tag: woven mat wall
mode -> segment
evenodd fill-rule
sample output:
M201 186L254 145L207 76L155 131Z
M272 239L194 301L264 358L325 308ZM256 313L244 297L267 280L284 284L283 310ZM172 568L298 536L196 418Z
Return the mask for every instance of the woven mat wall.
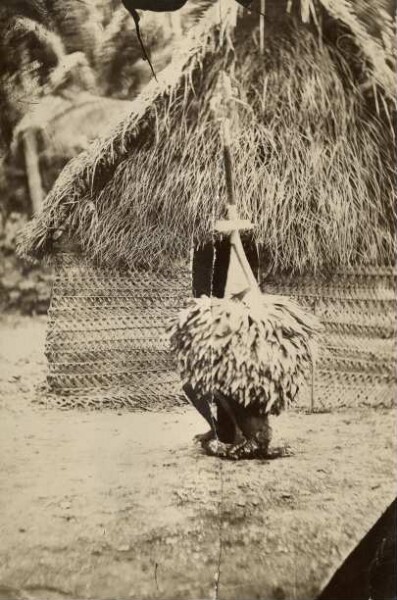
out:
M191 296L190 276L187 269L182 269L169 278L133 271L99 270L87 265L71 254L59 254L49 316L46 352L48 363L48 394L41 394L41 398L62 408L82 407L86 408L123 407L151 410L183 404L184 400L180 393L180 382L168 349L166 326ZM294 296L319 316L324 326L319 356L310 384L301 394L301 405L317 410L356 404L391 405L394 397L394 276L391 270L372 271L338 274L327 280L302 279L298 282L284 278L266 282L265 290L270 293Z
M298 281L287 278L267 281L261 288L268 293L287 295L296 298L302 305L315 312L323 326L318 356L310 384L302 393L301 403L316 411L341 406L365 405L390 407L396 398L395 357L395 314L396 304L395 281L396 273L391 269L377 269L358 270L335 274L328 278L302 278Z
M59 254L50 308L46 348L49 393L46 398L63 408L76 407L130 407L150 410L159 405L175 405L184 403L181 393L179 377L175 371L173 361L168 349L167 323L176 315L190 296L190 276L187 269L178 271L172 277L156 276L140 272L96 269L84 263L72 254Z

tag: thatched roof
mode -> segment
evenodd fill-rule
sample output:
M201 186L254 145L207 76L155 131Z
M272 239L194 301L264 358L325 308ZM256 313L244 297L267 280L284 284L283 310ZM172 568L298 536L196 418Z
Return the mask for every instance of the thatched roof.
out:
M392 26L383 32L385 39L365 33L377 48L373 61L364 51L363 31L349 35L348 23L337 37L334 26L330 38L278 10L267 18L264 54L258 49L258 17L243 18L236 27L235 0L223 0L209 9L175 54L174 59L134 102L131 114L114 131L112 136L98 143L69 163L47 198L42 214L31 222L22 239L20 251L36 259L51 256L53 233L62 228L92 260L109 265L141 265L151 269L187 257L192 244L210 239L215 219L221 214L225 199L219 132L209 108L219 72L224 67L231 74L236 94L233 147L238 203L241 214L256 223L255 236L265 247L275 269L303 271L366 264L390 263L394 256L393 137L389 99L394 90L393 71L388 51ZM326 0L331 9L339 3ZM348 6L347 0L338 4Z

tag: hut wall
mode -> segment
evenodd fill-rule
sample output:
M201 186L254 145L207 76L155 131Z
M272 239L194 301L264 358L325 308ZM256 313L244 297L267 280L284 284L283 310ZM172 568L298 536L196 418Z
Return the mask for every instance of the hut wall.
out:
M46 354L48 362L48 399L65 408L79 406L92 408L127 406L131 408L150 409L162 403L175 405L182 402L179 378L174 368L172 357L168 350L167 324L178 312L190 296L190 278L188 270L180 269L171 278L132 270L99 269L88 265L77 254L61 253L57 257L56 271L49 314L49 322L46 341Z
M180 385L168 347L167 324L191 296L191 279L187 268L174 273L172 277L155 276L140 272L97 269L84 263L77 255L61 253L58 260L50 310L46 349L48 361L48 394L44 397L62 407L129 407L149 410L183 403ZM264 282L264 292L292 296L317 314L323 325L319 354L311 379L301 394L300 405L317 410L356 405L391 405L394 393L395 288L393 270L378 269L339 273L328 279L301 278L297 280L279 277Z
M315 410L320 410L357 405L391 406L395 398L395 304L396 300L395 281L396 274L392 269L374 268L340 272L328 277L309 277L303 278L279 277L264 282L261 289L268 293L291 296L317 315L322 325L318 355L308 387L302 393L301 403Z

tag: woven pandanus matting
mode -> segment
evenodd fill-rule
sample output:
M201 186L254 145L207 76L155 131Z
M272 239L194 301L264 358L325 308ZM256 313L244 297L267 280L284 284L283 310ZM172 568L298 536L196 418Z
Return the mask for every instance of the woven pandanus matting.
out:
M319 352L310 383L302 394L301 402L315 410L322 410L356 405L392 406L396 395L395 350L395 283L396 273L392 269L379 268L334 273L332 277L303 278L279 277L265 282L262 287L267 293L287 295L295 298L319 317L323 328L319 346Z
M46 342L46 354L48 362L47 393L41 394L42 401L54 403L62 408L87 408L125 407L148 410L184 403L179 377L175 371L172 357L168 350L167 324L177 314L191 294L191 279L187 269L180 269L168 276L132 270L99 269L89 265L76 255L61 252L57 257L56 272L49 314L49 321Z
M169 352L166 327L191 296L191 278L187 267L167 276L131 270L122 271L99 269L86 264L79 256L63 253L58 255L49 319L46 349L48 363L48 393L39 395L42 401L53 403L62 408L124 408L150 410L177 406L184 403L179 379ZM264 282L264 292L294 297L310 310L314 310L323 324L319 353L309 384L301 393L300 406L323 410L355 405L390 406L395 398L394 348L395 344L395 273L389 268L336 273L333 277L299 278L278 277Z

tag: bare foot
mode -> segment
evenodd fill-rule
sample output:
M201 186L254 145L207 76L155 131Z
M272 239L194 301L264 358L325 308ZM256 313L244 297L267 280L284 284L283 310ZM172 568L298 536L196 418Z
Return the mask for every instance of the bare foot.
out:
M228 454L230 449L230 444L226 444L216 439L212 439L203 443L203 447L207 453L207 454L221 458L228 458Z
M263 458L266 456L265 451L258 443L258 442L252 439L246 440L239 444L226 444L215 439L213 439L203 444L203 447L209 455L224 459L235 460L246 459Z
M209 455L231 460L258 459L270 460L278 458L283 458L290 457L295 455L295 451L292 447L288 446L279 447L268 449L259 444L256 440L251 439L247 440L240 444L225 444L215 439L213 439L203 443L203 447Z
M228 454L228 458L235 460L245 459L266 458L266 448L261 447L255 439L249 439L239 444L233 445Z
M198 434L195 436L194 437L194 441L201 444L202 445L209 441L214 439L214 432L211 430L209 430L209 431L203 434Z

